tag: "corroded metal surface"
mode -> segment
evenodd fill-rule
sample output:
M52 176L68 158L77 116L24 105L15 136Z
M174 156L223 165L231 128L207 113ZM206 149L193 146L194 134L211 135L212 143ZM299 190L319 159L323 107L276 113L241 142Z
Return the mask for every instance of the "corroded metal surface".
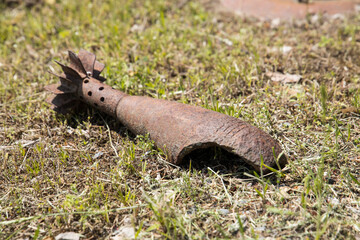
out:
M306 1L284 0L220 0L222 5L226 10L231 11L243 16L251 16L266 19L274 19L278 18L282 19L303 18L308 14L325 13L331 15L341 13L341 14L354 12L358 8L359 0L341 0L319 1Z
M149 135L156 145L167 153L169 161L177 164L181 164L185 156L194 150L216 146L238 155L247 163L253 166L255 170L259 171L261 166L261 155L265 164L271 167L278 168L273 153L277 156L282 152L280 145L267 133L245 122L233 117L206 109L176 102L162 100L139 96L130 96L103 83L99 74L105 66L95 60L95 55L81 50L78 56L69 51L70 66L65 66L59 63L63 71L62 75L57 75L60 79L60 85L50 85L45 88L55 94L48 101L56 111L63 113L75 106L81 101L115 117L136 134ZM282 155L278 163L282 168L287 162L286 156Z

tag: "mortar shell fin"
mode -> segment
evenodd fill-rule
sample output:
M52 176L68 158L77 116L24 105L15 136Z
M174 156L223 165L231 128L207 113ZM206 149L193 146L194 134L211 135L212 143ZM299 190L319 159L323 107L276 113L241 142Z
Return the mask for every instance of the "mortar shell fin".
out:
M72 81L68 79L67 80L65 74L62 73L60 76L59 74L49 71L47 72L59 78L60 79L61 79L70 83L72 83Z
M96 58L95 54L89 52L83 49L82 48L79 52L78 57L80 60L86 71L87 75L89 75L89 73L92 77L94 72L94 67L96 59Z
M86 77L86 75L73 69L73 68L66 66L57 61L55 61L62 69L66 77L65 78L72 81L72 82L76 83L80 83L82 80L82 79Z
M60 78L60 85L63 86L68 89L72 91L73 91L73 93L77 92L78 86L73 83L68 81L68 80L64 78Z
M82 63L76 54L69 50L68 53L70 61L70 67L73 69L79 71L77 72L82 72L83 74L87 74L85 69Z
M100 77L101 72L102 72L105 67L105 65L104 64L97 61L95 61L94 69L93 73L93 77L97 79L102 82L104 82L106 79L102 77Z
M55 94L67 94L76 93L76 88L70 88L67 86L63 84L60 85L56 84L50 84L52 85L45 86L45 88L46 90L51 92Z
M74 82L66 78L65 74L63 73L59 74L61 75L51 72L52 71L47 71L51 74L59 78L60 80L60 86L64 86L65 88L70 89L67 91L70 91L74 93L77 91L78 87ZM50 90L52 92L50 89L48 89L45 87L46 90Z

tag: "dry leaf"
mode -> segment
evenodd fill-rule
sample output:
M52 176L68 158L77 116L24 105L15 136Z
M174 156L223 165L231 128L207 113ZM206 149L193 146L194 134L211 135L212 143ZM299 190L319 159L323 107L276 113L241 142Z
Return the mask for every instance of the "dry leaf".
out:
M284 187L280 187L280 194L286 199L290 199L291 197L288 193L288 192L290 189L289 187L285 186Z
M35 59L39 58L39 55L34 49L31 45L27 44L26 47L27 50L30 56Z
M276 82L291 83L295 83L299 82L302 77L301 75L291 74L284 74L277 72L268 72L264 75L267 76L272 81Z
M46 3L50 5L52 5L56 3L56 0L45 0Z
M341 109L341 112L344 114L350 113L354 113L358 112L357 108L352 106L353 107L344 108L346 109Z
M44 240L53 240L55 239L51 236L46 236L46 237L42 239Z

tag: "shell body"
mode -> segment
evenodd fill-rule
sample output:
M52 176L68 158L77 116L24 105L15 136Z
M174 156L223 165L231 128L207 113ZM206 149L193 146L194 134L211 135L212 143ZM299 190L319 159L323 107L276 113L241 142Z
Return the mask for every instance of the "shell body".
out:
M240 157L247 163L251 165L255 170L260 171L262 158L264 164L273 168L282 167L287 163L286 155L281 155L277 164L275 157L281 154L282 150L278 142L265 132L237 118L206 109L181 103L140 96L130 96L103 83L104 79L99 76L104 66L96 61L95 56L81 49L78 57L74 53L68 52L71 62L70 66L59 65L64 69L62 75L57 75L60 79L60 85L50 85L45 88L54 93L48 100L56 111L63 113L74 106L80 101L88 104L116 118L134 133L143 135L148 134L155 143L157 147L162 149L168 156L168 160L175 164L181 164L185 157L194 150L217 146ZM264 172L268 170L263 167Z

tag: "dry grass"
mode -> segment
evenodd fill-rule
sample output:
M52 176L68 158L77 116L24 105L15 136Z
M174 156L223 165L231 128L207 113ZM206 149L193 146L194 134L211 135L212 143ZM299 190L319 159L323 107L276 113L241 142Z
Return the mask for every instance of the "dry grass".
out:
M270 23L245 20L207 10L197 1L186 1L182 4L162 0L130 1L46 1L33 7L0 5L0 215L0 239L49 239L63 232L72 231L82 234L88 239L109 239L112 233L127 226L133 229L138 239L239 239L261 238L328 239L356 239L360 237L359 175L360 164L359 92L360 78L360 15L354 15L343 19L311 18L302 22L285 23L275 26ZM55 67L51 60L56 59L65 62L66 50L71 49L76 51L81 48L93 51L107 66L104 72L107 83L130 94L145 95L197 105L241 118L264 130L280 141L291 160L282 175L256 176L241 164L215 161L209 165L198 163L178 167L168 164L163 154L157 150L146 136L134 136L112 119L92 109L70 116L55 115L44 101L47 94L42 90L44 86L57 80L46 72ZM292 84L275 83L266 77L266 72L277 72L302 75L301 81Z

